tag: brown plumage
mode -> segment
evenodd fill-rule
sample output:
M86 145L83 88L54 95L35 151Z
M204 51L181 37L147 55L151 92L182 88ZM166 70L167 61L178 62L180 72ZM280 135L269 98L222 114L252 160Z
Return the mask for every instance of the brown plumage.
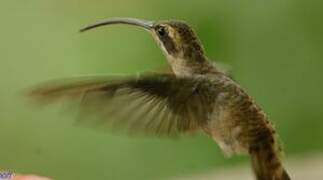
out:
M82 32L99 26L120 23L140 26L150 31L162 50L174 74L145 74L135 77L111 78L93 77L73 80L55 81L35 88L29 95L49 102L60 99L81 99L81 117L83 121L91 119L98 126L114 129L124 129L131 132L162 136L174 136L185 133L189 133L199 129L203 130L215 140L226 154L239 153L249 153L253 169L257 180L291 180L283 167L280 158L280 149L274 129L264 112L242 88L226 74L220 71L218 67L210 63L205 55L201 43L190 27L185 23L177 21L167 21L155 22L140 20L132 18L112 18L84 28Z

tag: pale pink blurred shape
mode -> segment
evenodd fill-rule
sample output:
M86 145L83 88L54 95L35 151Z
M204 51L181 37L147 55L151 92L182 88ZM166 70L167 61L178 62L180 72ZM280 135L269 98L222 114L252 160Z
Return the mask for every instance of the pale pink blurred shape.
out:
M50 178L44 177L33 175L16 175L9 180L51 180Z

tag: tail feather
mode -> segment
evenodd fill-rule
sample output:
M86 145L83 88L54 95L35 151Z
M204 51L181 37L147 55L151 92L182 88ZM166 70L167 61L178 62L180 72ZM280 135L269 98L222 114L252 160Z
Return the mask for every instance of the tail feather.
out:
M253 169L256 176L257 180L291 180L287 172L283 167L279 158L279 153L276 148L272 144L268 145L259 145L259 143L257 147L250 148L249 152L251 156L251 160Z

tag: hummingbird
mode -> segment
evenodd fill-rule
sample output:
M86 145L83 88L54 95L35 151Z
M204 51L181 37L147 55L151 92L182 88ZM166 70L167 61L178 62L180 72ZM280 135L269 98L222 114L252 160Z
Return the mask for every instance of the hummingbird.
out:
M128 132L141 133L145 135L173 137L194 132L200 130L204 132L216 142L226 155L239 154L249 154L253 171L257 180L291 180L281 161L281 149L276 132L268 117L262 109L232 77L208 59L205 53L201 42L190 26L186 22L174 20L153 21L124 17L115 17L103 20L85 27L79 31L84 32L99 27L116 24L125 24L139 27L148 30L162 51L172 71L168 73L144 73L134 76L128 76L106 77L98 76L57 80L46 83L34 88L30 93L33 97L52 102L62 99L80 99L80 113L83 121L95 115L96 125L114 129L122 129Z

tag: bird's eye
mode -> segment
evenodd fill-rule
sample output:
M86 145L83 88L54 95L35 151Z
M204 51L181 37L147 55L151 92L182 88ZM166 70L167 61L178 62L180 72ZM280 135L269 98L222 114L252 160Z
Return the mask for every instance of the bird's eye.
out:
M166 31L165 27L160 27L157 31L160 36L165 36L166 35Z

